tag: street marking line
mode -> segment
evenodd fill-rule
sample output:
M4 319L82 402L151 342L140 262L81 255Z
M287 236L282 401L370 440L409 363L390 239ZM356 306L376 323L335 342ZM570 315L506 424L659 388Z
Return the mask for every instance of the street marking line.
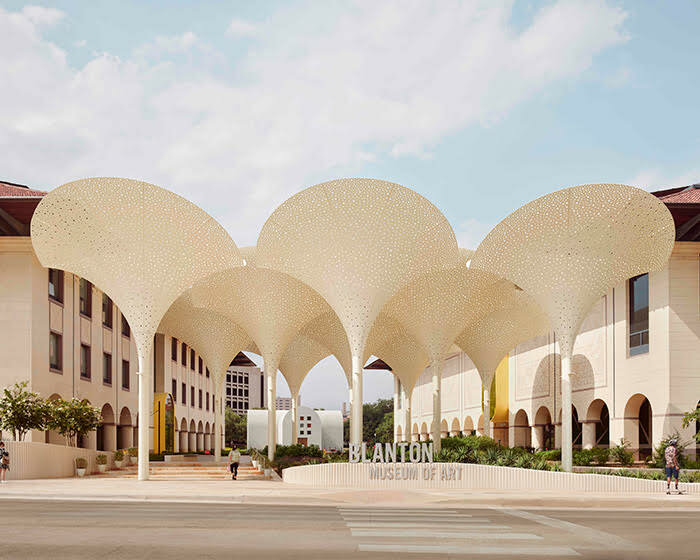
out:
M430 554L428 553L483 555L521 555L544 556L581 556L578 552L568 547L548 546L527 546L519 545L515 547L491 546L471 546L467 549L458 546L448 545L412 545L390 544L363 544L358 545L359 552L400 552Z
M632 542L613 534L570 522L526 511L509 508L499 508L503 513L538 523L553 528L569 532L583 538L603 547L613 547L618 549L637 550L643 550L649 548L645 545Z
M452 531L446 530L439 531L414 529L374 529L370 528L364 529L359 529L351 528L351 533L353 537L402 537L425 538L444 538L465 540L540 540L544 537L530 533L492 533Z

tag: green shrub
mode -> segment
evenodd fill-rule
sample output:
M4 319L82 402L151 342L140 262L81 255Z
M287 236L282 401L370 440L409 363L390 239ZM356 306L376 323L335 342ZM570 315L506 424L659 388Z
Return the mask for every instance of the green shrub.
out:
M277 446L275 452L275 460L284 457L312 457L323 458L323 451L316 445L305 446L300 444L284 446L281 445ZM265 448L264 452L266 455L267 451Z
M164 454L162 453L149 453L149 461L164 461Z
M632 452L628 451L630 443L622 437L619 444L614 447L610 450L610 456L613 461L623 466L628 466L632 465L634 460L634 456Z
M593 461L594 455L592 450L586 449L581 450L573 450L573 465L580 466L589 466Z
M99 465L106 465L107 463L107 455L105 454L100 454L96 455L96 463Z
M122 461L124 458L124 453L122 450L118 450L114 452L114 460L117 461Z
M138 449L137 447L133 447L128 449L128 453L130 457L138 457Z
M549 464L545 457L541 457L535 456L532 461L532 469L537 470L548 470Z
M610 454L610 448L598 448L596 447L591 450L593 457L593 462L596 464L601 466L606 464L608 462Z
M76 468L81 469L86 469L87 467L87 459L82 457L79 457L75 459L75 464Z
M561 449L553 449L555 450L539 451L534 455L537 457L542 458L548 461L561 461Z
M519 468L530 469L533 465L533 457L529 454L520 454L515 460L513 466Z
M684 452L687 445L681 441L680 434L676 431L675 433L668 435L662 439L655 449L650 459L650 464L657 468L665 468L665 451L670 440L673 439L677 440L676 450L677 449L678 462L681 468L688 468L688 459L685 457Z

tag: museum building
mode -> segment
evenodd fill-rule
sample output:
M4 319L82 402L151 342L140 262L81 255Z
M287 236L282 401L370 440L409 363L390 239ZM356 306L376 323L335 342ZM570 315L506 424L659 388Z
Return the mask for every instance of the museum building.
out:
M677 431L690 444L698 427L681 428L682 415L700 405L700 184L652 192L665 204L673 216L676 227L676 239L670 260L663 270L635 277L609 291L589 313L576 340L572 365L573 440L575 448L616 445L623 437L638 455L644 458L663 437ZM491 435L504 445L541 449L559 448L561 439L561 359L555 334L551 332L516 346L500 363L491 387ZM482 385L475 366L466 354L455 349L444 361L442 367L442 409L441 432L443 436L483 432ZM426 368L412 393L410 434L413 441L430 439L432 411L431 368ZM394 414L397 440L404 440L407 427L400 421L405 415ZM403 409L399 391L398 408Z
M49 399L75 397L86 400L101 411L103 420L99 429L77 443L80 447L108 451L136 446L138 437L137 352L128 322L110 298L87 280L66 272L42 267L35 256L30 237L30 223L34 210L46 193L13 183L0 182L0 342L0 386L9 386L17 382L28 381L30 389ZM178 339L160 333L155 336L153 361L154 393L171 393L174 404L175 427L174 452L199 451L214 448L214 384L209 368L197 351ZM32 432L25 437L28 442L64 443L62 436L52 432Z

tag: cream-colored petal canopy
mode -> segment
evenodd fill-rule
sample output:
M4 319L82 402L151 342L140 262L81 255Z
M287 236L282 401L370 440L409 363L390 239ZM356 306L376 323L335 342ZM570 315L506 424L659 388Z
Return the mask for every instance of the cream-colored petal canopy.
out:
M487 314L469 324L457 337L456 343L469 357L477 368L485 387L489 387L494 373L505 355L519 344L549 331L550 326L548 317L529 294L517 289L497 310Z
M349 383L351 376L351 356L346 334L337 316L333 310L329 308L327 312L321 314L314 318L301 329L301 334L316 341L319 344L327 349L329 353L334 356L344 371Z
M276 209L263 226L257 243L259 265L272 267L292 275L312 287L324 297L336 313L345 329L353 355L362 356L364 343L374 320L384 305L397 289L417 275L455 262L459 258L455 235L448 221L432 203L412 190L397 184L374 179L352 178L331 181L310 187L293 196Z
M595 302L617 284L633 276L663 268L669 259L675 239L675 227L670 212L660 200L647 192L625 185L600 184L571 187L546 195L523 206L508 216L489 233L479 246L471 261L471 267L488 270L511 280L531 295L547 315L557 336L561 351L562 423L562 467L568 471L572 469L571 361L574 343L582 322Z
M519 208L494 227L479 246L471 261L471 267L485 269L509 279L530 294L547 314L558 337L563 353L570 353L581 324L594 303L610 289L630 277L663 268L669 259L675 239L675 228L671 214L658 198L638 188L613 184L593 184L567 188L541 197Z
M31 225L31 236L35 253L43 266L65 270L87 279L110 296L126 317L141 351L150 345L159 323L170 305L192 283L214 272L241 264L241 257L235 243L221 225L204 211L185 199L167 190L145 182L121 178L97 177L71 182L56 188L44 197L34 213Z
M386 313L380 313L373 326L367 341L367 355L373 355L381 359L392 368L393 373L399 378L409 395L412 391L418 379L430 362L428 354L421 343L398 321Z
M382 313L392 317L404 326L411 336L421 343L430 358L430 362L437 362L443 359L458 335L471 323L502 305L503 301L513 297L516 289L513 283L487 271L467 268L464 264L456 267L446 268L419 276L399 290L383 309Z
M288 383L293 398L298 394L304 379L311 369L321 360L330 355L330 351L324 346L312 338L302 334L298 334L288 345L279 363L279 368Z
M195 306L192 301L191 292L188 290L173 303L163 318L158 328L158 332L170 335L186 343L201 354L209 367L214 379L218 384L222 381L231 362L240 351L253 346L252 340L246 331L236 323L224 315L213 310Z
M222 387L229 364L242 349L254 345L248 334L238 325L227 317L210 309L194 306L189 289L175 301L168 310L159 325L158 332L174 336L198 351L203 357L213 376L215 391L215 438L214 445L216 458L220 456L223 420Z

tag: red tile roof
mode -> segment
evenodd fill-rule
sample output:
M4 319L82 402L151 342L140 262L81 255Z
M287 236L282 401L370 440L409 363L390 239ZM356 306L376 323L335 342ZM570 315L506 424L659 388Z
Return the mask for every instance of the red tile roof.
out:
M43 197L48 192L32 189L26 186L9 182L0 181L0 197Z
M693 185L651 192L666 204L681 204L700 203L700 184L695 184Z

